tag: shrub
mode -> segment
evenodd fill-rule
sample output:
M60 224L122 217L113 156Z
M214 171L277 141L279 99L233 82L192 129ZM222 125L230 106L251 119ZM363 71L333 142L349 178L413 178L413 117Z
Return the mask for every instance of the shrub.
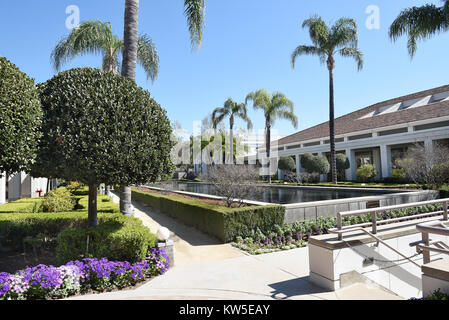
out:
M393 181L395 181L400 182L405 180L406 178L406 173L404 169L402 168L395 168L397 169L392 169L392 175Z
M67 188L70 192L70 193L74 194L80 189L83 187L83 184L77 181L71 181L67 182Z
M337 153L336 156L336 164L337 170L346 170L350 168L350 162L346 155L341 153Z
M43 212L57 212L70 211L74 208L75 204L70 192L67 188L63 187L51 190L45 197L43 201Z
M325 156L314 156L308 153L305 154L301 156L301 164L307 173L312 173L325 174L329 173L330 169L330 165L329 162Z
M444 185L444 184L449 183L449 161L446 162L438 164L436 164L430 169L428 175L432 177L433 177L433 187L437 188L437 189Z
M292 157L288 156L290 157L282 157L279 159L278 166L279 169L285 171L292 171L296 170L296 164Z
M28 169L35 160L38 141L41 136L40 129L42 121L42 110L38 92L32 79L22 72L13 64L3 57L0 57L0 166L0 176L2 172L16 172Z
M156 236L150 232L148 228L142 224L140 220L134 218L123 221L110 221L99 224L97 228L69 228L62 231L58 236L56 252L58 260L62 263L86 257L93 257L97 258L104 257L108 259L113 260L136 262L145 259L150 249L156 246Z
M377 175L377 171L375 165L367 164L365 164L358 168L356 172L357 179L363 182L367 182Z

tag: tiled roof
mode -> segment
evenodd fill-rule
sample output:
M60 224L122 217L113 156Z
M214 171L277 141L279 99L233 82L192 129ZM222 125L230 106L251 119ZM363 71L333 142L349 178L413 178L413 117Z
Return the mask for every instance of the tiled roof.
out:
M449 91L449 85L445 85L440 87L400 97L375 104L340 117L335 119L335 134L339 135L366 130L402 124L445 116L449 116L449 100L447 100L417 107L385 113L380 112L378 115L366 117L375 112L383 107L392 106L399 103L419 98L423 98L437 94ZM329 121L315 126L288 136L278 141L278 145L282 145L329 137Z

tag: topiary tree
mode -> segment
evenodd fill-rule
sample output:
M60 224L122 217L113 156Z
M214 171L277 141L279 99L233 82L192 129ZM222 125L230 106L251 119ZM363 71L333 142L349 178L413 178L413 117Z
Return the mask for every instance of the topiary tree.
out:
M28 169L35 160L38 141L41 135L40 130L42 119L42 111L38 91L32 79L22 72L13 64L5 58L0 57L0 177L2 172L8 172L13 173Z
M329 173L330 169L330 165L329 162L325 156L313 156L312 154L306 153L301 158L301 163L302 167L306 170L307 173L312 173L325 174Z
M344 171L350 168L350 162L346 155L340 153L336 155L336 165L339 177L339 181L343 176L344 178Z
M165 111L150 97L149 93L136 85L134 81L112 73L90 68L78 68L61 73L40 86L42 103L44 114L43 136L38 155L39 165L33 168L41 176L52 176L67 180L76 180L89 186L89 226L93 227L97 226L97 188L100 183L127 185L150 182L169 176L174 169L170 160L170 153L173 143L170 138L171 134L171 127Z
M296 168L296 164L292 157L288 156L289 157L281 157L278 162L278 168L281 170L289 172L294 171Z
M313 172L309 170L311 170L314 157L312 154L308 153L302 155L300 161L301 165L308 173L312 173Z

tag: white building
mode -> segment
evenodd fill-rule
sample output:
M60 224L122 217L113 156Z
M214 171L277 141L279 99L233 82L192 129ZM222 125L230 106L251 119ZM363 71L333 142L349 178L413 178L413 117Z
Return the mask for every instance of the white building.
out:
M356 180L356 168L364 164L370 163L375 165L379 173L377 179L389 177L397 159L406 152L408 147L417 143L422 143L429 147L436 142L449 144L449 85L444 86L381 102L335 119L335 127L336 149L337 153L344 153L349 159L351 166L346 173L346 180ZM277 157L292 156L296 161L297 173L304 171L300 165L300 157L306 153L329 156L330 151L329 136L329 123L326 122L283 138L278 140ZM326 179L325 175L322 180Z
M20 172L15 174L11 175L4 173L0 179L0 204L11 201L13 201L24 198L30 198L39 197L39 191L41 191L41 196L46 195L47 185L47 178L34 178L24 172Z

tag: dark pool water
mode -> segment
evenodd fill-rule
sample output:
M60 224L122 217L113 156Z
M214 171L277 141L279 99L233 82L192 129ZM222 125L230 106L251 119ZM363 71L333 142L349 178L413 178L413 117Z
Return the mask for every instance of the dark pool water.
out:
M393 192L387 190L383 191L375 190L346 190L342 188L333 190L316 188L288 187L275 186L273 187L261 187L249 200L257 201L280 204L290 204L295 203L319 201L350 198L381 195ZM201 183L179 182L166 182L162 184L155 184L154 186L166 189L191 192L196 193L215 195L219 196L212 185Z

